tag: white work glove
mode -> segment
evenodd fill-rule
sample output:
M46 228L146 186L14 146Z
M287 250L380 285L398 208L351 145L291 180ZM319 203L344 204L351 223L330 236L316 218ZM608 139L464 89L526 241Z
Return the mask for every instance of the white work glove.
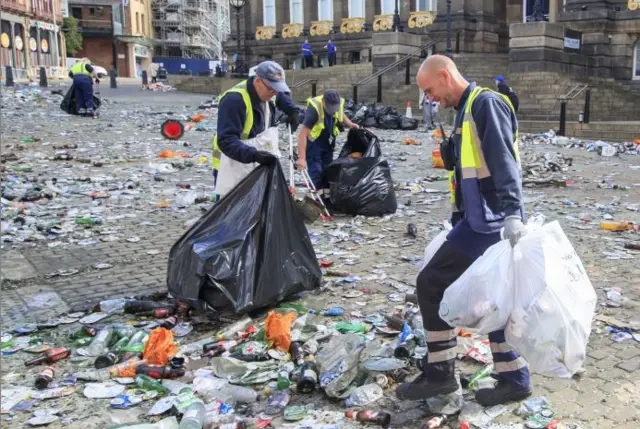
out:
M519 239L526 235L527 231L525 226L519 216L514 215L506 217L504 225L502 232L503 239L508 239L512 247L515 246Z

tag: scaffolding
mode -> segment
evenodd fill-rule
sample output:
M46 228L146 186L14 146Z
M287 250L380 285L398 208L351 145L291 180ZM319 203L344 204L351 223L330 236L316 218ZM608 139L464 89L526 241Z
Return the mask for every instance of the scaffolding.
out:
M165 57L221 59L223 51L223 43L230 34L230 9L228 0L153 0L153 24L156 38L155 43L159 49L155 53Z

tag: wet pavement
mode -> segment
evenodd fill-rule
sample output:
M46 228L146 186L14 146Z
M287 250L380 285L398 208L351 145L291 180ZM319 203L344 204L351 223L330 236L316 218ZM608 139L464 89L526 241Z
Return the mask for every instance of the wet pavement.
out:
M57 106L62 97L31 87L18 92L2 90L2 167L3 191L1 323L4 329L78 310L83 312L103 299L166 292L167 255L173 243L185 232L185 224L213 206L206 198L212 194L210 155L216 108L200 111L197 106L211 97L205 95L142 91L135 85L124 85L113 91L103 81L101 91L104 102L97 120L66 115ZM521 150L530 185L524 190L528 213L540 212L550 220L558 220L578 253L598 295L597 315L611 317L625 325L640 320L637 306L640 301L640 252L623 248L625 243L640 241L637 231L613 232L599 229L600 221L627 221L640 224L640 156L629 152L610 157L561 139L561 145L537 144L526 138ZM413 287L427 243L441 231L449 209L444 170L432 168L432 132L374 130L390 163L400 207L396 215L383 218L337 217L334 223L317 222L310 227L317 254L334 262L333 268L360 277L357 282L333 286L319 295L325 305L342 305L353 319L362 298L344 298L345 291L364 291L368 308L393 309L403 305L388 297L399 292L396 286ZM609 331L610 322L594 322L584 374L569 380L533 376L535 396L546 396L559 417L584 429L610 427L618 429L637 428L640 417L640 343L632 337L621 337ZM143 408L115 411L109 408L109 401L83 398L80 387L75 395L58 399L58 406L69 406L72 419L64 427L106 426L136 420ZM376 406L394 413L393 427L419 428L425 413L420 403L397 400L390 388ZM168 141L160 135L160 124L166 119L187 117L199 112L206 117L179 141ZM38 371L24 369L22 352L2 357L3 388L32 378ZM310 399L298 399L298 403L314 402L316 409L344 410L318 393ZM1 416L12 427L21 427L30 416L26 411ZM618 288L625 299L620 306L606 297L611 288ZM523 423L522 419L508 412L496 418L495 422ZM417 239L406 236L408 222L417 225ZM71 369L70 362L59 365L60 374ZM420 145L406 145L403 138L412 137ZM477 370L478 364L462 364L463 369ZM281 139L283 153L287 151L285 139Z

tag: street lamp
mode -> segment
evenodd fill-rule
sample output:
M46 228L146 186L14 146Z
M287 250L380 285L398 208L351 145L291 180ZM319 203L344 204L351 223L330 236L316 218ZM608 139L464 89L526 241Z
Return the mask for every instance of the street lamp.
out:
M446 14L447 18L446 31L446 49L445 53L447 57L452 57L452 33L451 26L452 22L451 11L451 0L446 0Z
M393 19L393 31L396 32L401 32L402 30L400 22L399 7L398 0L395 0L395 9Z
M241 63L242 64L240 53L241 49L240 30L240 12L245 5L247 0L229 0L230 5L235 9L236 19L236 27L237 35L236 33L237 44L237 48L236 55L237 55L235 63L236 63L236 74L242 71Z

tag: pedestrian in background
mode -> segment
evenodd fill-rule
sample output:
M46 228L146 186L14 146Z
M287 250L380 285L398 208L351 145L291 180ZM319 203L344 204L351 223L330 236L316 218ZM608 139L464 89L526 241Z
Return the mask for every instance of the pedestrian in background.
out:
M151 83L157 83L157 77L159 66L159 64L155 63L152 62L149 66L147 72L151 80Z
M517 95L515 91L506 83L505 79L502 75L494 76L494 81L495 81L498 92L508 97L512 104L516 113L518 112L519 108L519 100Z
M335 43L334 45L330 38L324 48L327 49L329 66L330 67L334 66L336 63L336 48Z
M428 97L426 93L421 93L420 100L419 104L422 110L423 114L423 120L425 131L429 131L435 127L434 118L432 104Z
M303 58L303 68L313 68L313 54L308 39L305 39L305 41L302 45L301 47Z
M93 79L95 79L96 83L99 83L96 72L91 65L91 61L87 58L82 58L73 65L69 72L69 77L72 78L75 90L75 100L78 110L78 114L82 116L94 116L93 94Z

